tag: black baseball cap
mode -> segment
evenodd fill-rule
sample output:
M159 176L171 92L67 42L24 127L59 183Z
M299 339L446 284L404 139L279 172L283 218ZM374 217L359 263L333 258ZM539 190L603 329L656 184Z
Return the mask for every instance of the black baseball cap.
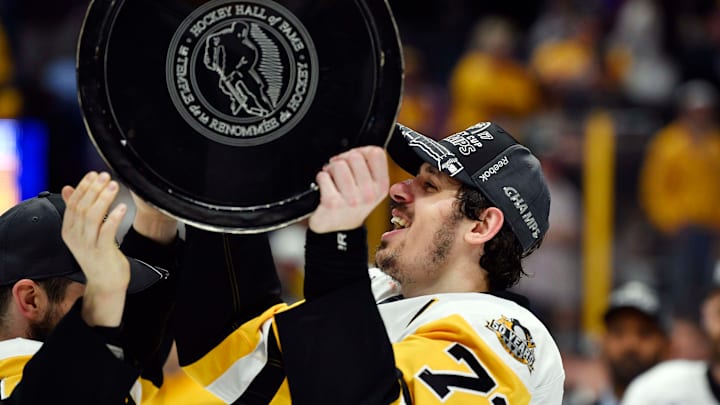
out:
M462 131L437 141L397 123L387 149L391 157L401 168L410 173L417 173L422 163L428 163L457 180L478 190L495 206L503 212L506 220L522 246L523 254L529 253L543 237L548 228L548 219L550 204L550 196L539 160L524 146L519 143L506 131L496 124L489 122L480 122Z
M609 303L603 317L606 324L610 321L615 314L628 309L636 311L646 316L658 324L662 330L667 329L667 322L662 311L661 300L656 290L644 282L636 280L632 280L625 283L613 290L610 296Z
M60 195L42 191L37 197L26 200L8 210L0 218L0 286L11 285L22 279L40 280L55 277L64 277L84 284L86 279L79 265L63 241L61 234L62 223L65 207L64 201ZM128 257L131 275L127 293L136 293L144 290L169 274L166 270L154 267L139 260Z

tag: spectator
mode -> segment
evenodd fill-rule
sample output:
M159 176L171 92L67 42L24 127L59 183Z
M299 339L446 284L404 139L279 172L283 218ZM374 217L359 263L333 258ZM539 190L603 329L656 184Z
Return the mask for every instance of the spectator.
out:
M598 405L614 405L619 403L632 380L665 358L669 347L667 323L663 315L659 296L653 289L638 281L630 281L615 290L611 295L609 306L604 315L606 330L601 343L603 360L606 365L610 381L610 385L597 402Z
M149 383L142 395L149 396L152 385L159 386L163 380L159 370L166 354L162 347L166 315L171 309L172 300L160 298L173 291L172 281L168 281L166 272L138 261L125 259L118 251L114 238L123 211L120 205L103 220L117 186L106 174L100 177L93 175L110 188L107 199L93 203L84 213L95 212L94 222L71 208L65 209L65 204L59 195L45 192L14 207L0 217L0 364L0 398L7 404L72 403L80 404L101 403L115 404L124 403L132 397L139 402L140 384L137 380L141 373ZM154 258L173 258L176 253L171 245L149 242L155 246ZM159 236L148 231L155 216L137 215L135 227L149 236ZM98 246L85 244L86 238L78 236L77 229L84 229L83 235L94 235L105 247L104 253L92 256ZM66 226L64 233L73 254L61 239L61 226ZM125 300L126 291L133 294ZM160 299L147 306L149 300ZM72 256L79 253L78 261ZM138 236L131 236L128 243Z
M700 306L702 323L703 328L711 342L711 356L709 361L678 359L661 363L640 376L629 386L623 401L623 405L647 404L660 405L683 404L720 404L720 288L716 285L710 291Z
M623 3L613 30L608 37L608 48L605 60L612 78L619 82L623 92L630 100L641 105L663 107L671 97L673 89L677 84L679 75L675 64L667 57L663 44L663 11L656 1L644 0L630 0Z
M695 310L699 305L699 298L707 293L706 289L711 283L715 259L713 249L720 233L720 212L717 208L717 203L720 199L720 132L715 115L717 100L716 90L708 83L703 81L691 81L678 88L678 117L658 132L649 142L640 176L640 202L651 224L665 236L670 258L669 283L672 287L669 292L675 317L694 319Z
M539 103L539 94L535 80L522 63L515 59L517 35L508 21L497 17L486 17L479 22L471 36L469 49L459 60L450 78L450 112L448 130L454 132L470 125L478 120L493 120L505 125L511 133L517 127L513 122L532 113Z
M597 52L600 39L599 23L595 15L584 14L568 11L569 15L559 18L561 28L557 33L547 34L543 37L538 34L537 42L531 51L529 65L546 94L550 99L552 103L560 103L563 107L578 109L583 108L599 99L599 95L605 89L601 85L604 79Z

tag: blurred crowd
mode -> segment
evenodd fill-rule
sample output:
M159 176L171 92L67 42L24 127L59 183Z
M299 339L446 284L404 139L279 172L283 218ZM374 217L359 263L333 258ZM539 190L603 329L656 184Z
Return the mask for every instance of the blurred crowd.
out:
M427 27L399 18L406 54L406 89L399 120L430 134L444 135L464 128L479 119L499 122L541 157L552 195L550 229L540 250L524 263L531 276L522 280L517 289L528 296L560 345L567 365L568 403L591 403L600 400L617 378L627 380L663 358L705 359L712 350L699 324L701 302L715 281L720 243L720 128L718 124L718 85L720 81L720 2L628 0L620 1L546 1L528 24L512 13L480 15L468 28L463 49L443 74L430 74L427 69L439 63L430 63L453 38L436 39L432 43L411 34ZM606 166L614 194L606 197L612 214L609 284L614 287L630 281L639 282L659 293L660 313L669 320L660 334L645 326L638 332L617 332L615 359L624 358L625 364L608 361L607 341L613 338L609 327L599 336L583 327L601 321L602 314L583 312L593 287L584 282L592 258L584 248L592 242L595 222L584 210L594 177L587 174L590 154L606 153L602 146L588 143L593 130L612 138L611 164ZM594 128L598 112L609 118L610 128ZM646 350L645 358L634 363L635 350ZM667 345L661 345L653 336L667 336Z
M469 0L433 1L390 0L404 48L405 78L399 121L428 135L442 137L479 121L492 120L502 125L540 156L552 195L551 226L541 249L525 262L529 276L515 288L529 297L535 310L551 330L565 356L568 380L567 404L593 403L613 384L616 368L606 366L611 350L603 345L610 329L597 337L584 328L588 322L606 325L607 316L583 321L589 293L584 270L589 259L582 247L593 237L592 220L585 213L588 178L584 173L589 154L603 152L587 142L589 132L598 131L613 141L607 169L613 192L607 198L611 207L612 257L608 277L612 286L638 281L659 294L658 317L664 319L662 333L667 339L667 348L650 358L706 359L712 349L700 326L700 302L717 280L720 239L720 132L718 117L720 78L720 2L713 0L568 0L481 2ZM0 117L35 117L46 123L50 137L49 190L78 181L86 170L104 167L86 136L77 102L74 71L75 46L87 0L1 0L0 15ZM298 297L302 278L302 223L278 233L274 242L288 297ZM590 118L599 114L609 118L610 126L597 129ZM647 333L643 337L650 344L666 347Z

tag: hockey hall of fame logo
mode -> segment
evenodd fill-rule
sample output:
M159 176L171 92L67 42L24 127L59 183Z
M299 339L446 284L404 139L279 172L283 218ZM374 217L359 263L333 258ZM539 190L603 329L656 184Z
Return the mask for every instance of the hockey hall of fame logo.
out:
M316 50L308 33L302 24L291 12L275 2L221 0L208 2L194 11L185 19L174 34L168 52L166 63L167 84L172 101L180 114L193 129L211 140L233 146L251 146L267 143L284 135L298 123L307 111L314 97L318 80L318 64Z

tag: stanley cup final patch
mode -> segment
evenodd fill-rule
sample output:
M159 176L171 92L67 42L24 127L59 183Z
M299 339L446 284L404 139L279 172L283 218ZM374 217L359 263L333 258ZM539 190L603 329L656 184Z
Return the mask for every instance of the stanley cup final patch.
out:
M167 87L174 106L185 121L200 134L214 141L231 146L250 146L263 144L283 136L297 124L307 111L314 97L318 81L318 57L310 35L298 18L278 3L252 0L219 0L209 2L191 13L176 30L169 47L166 62Z
M486 322L486 327L495 333L499 341L508 353L515 359L523 364L527 365L530 372L534 371L535 355L535 343L528 329L521 324L517 319L501 316L500 319L491 320Z

